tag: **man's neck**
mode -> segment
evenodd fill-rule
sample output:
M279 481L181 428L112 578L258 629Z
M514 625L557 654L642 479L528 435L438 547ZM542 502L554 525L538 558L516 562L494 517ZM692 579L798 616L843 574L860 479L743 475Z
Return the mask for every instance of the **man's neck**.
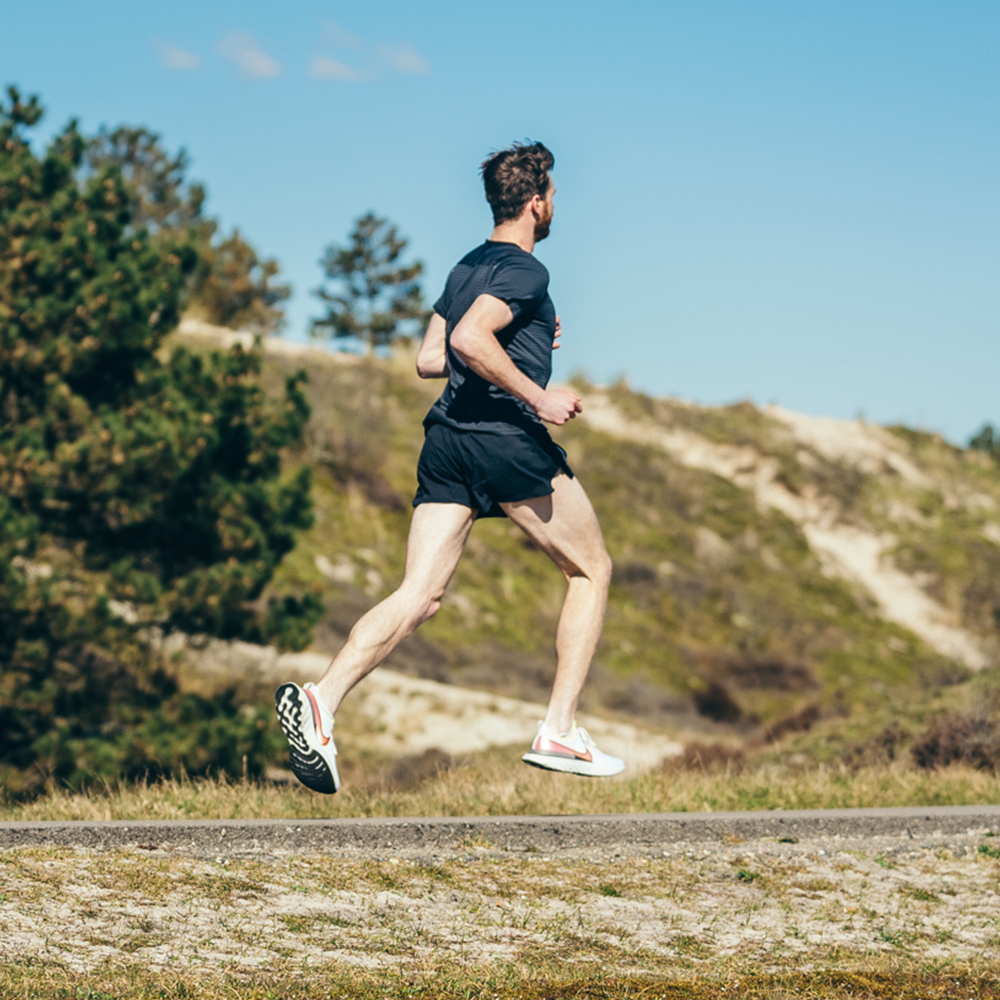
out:
M490 238L491 241L515 244L528 253L532 253L535 245L535 238L534 234L535 224L534 216L524 217L497 225L494 229Z

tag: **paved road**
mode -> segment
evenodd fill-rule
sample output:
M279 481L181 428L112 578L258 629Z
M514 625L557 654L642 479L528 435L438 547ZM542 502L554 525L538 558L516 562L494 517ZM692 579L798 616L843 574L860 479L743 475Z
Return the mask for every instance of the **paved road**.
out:
M196 856L227 857L324 853L351 856L381 856L387 854L451 854L479 846L497 851L554 853L592 851L649 855L694 847L757 841L829 843L842 849L852 842L875 842L924 847L976 840L984 836L1000 835L1000 806L947 807L577 816L504 816L500 817L285 820L117 821L109 822L25 822L0 824L0 849L33 846L64 846L103 850L114 849L161 850Z

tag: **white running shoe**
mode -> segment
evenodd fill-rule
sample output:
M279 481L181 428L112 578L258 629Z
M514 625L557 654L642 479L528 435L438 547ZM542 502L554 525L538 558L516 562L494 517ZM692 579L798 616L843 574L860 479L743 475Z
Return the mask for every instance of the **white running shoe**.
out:
M336 763L337 752L333 739L333 716L320 706L313 692L314 685L308 682L303 688L294 683L285 683L277 689L275 697L276 710L279 722L289 742L289 760L292 771L304 785L314 791L325 794L335 794L341 785Z
M531 749L521 759L526 763L540 768L588 776L612 776L620 773L625 767L624 761L599 750L587 730L579 727L574 723L572 730L566 735L554 734L544 722L539 722L536 736Z

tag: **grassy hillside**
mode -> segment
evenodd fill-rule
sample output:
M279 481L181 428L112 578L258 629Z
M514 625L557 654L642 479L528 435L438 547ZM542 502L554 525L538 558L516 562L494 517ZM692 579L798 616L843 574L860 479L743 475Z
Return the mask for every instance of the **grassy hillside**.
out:
M969 666L888 615L864 584L839 571L809 542L809 527L761 498L748 484L756 473L718 474L660 444L656 434L670 434L769 469L771 490L820 508L837 528L880 539L882 561L934 604L989 662L998 653L995 611L1000 605L1000 467L980 455L955 448L936 436L899 428L859 428L859 447L832 456L829 443L804 441L780 415L745 403L708 409L635 393L624 383L602 390L579 381L586 406L612 408L618 422L611 434L596 421L578 420L554 432L597 508L615 566L607 623L587 693L588 707L659 725L681 724L757 738L811 730L810 743L841 743L831 734L868 733L910 717L915 728L930 714L970 702ZM312 353L269 353L265 378L275 392L289 371L306 366L313 412L305 449L286 458L290 466L307 461L315 468L316 523L281 567L276 587L321 593L328 610L316 633L316 648L335 651L359 613L390 592L401 578L423 416L443 384L418 380L405 354L384 362ZM546 558L504 519L478 523L440 614L396 652L388 664L398 670L524 697L543 698L552 673L552 644L564 583ZM989 668L976 684L991 684Z

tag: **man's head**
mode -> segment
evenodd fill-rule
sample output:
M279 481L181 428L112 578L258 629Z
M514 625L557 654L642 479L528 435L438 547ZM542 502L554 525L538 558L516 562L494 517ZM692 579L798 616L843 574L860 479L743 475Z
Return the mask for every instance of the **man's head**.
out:
M549 173L554 164L554 156L541 142L528 144L516 143L507 149L494 153L483 162L481 169L486 196L492 210L495 225L516 220L530 207L535 217L535 240L542 240L548 235L552 217L552 197L554 186Z

